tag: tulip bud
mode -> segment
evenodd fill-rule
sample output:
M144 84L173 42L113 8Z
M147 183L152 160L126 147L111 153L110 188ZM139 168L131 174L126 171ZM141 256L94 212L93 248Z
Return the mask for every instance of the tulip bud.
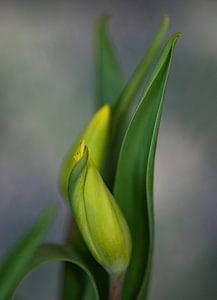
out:
M68 185L69 177L75 163L74 156L78 150L80 146L80 139L84 139L88 147L94 162L99 169L101 168L106 150L108 139L109 134L110 118L110 108L108 105L104 105L94 116L84 131L81 136L77 141L72 147L68 153L64 161L60 174L60 188L63 195L67 200L68 189Z
M73 211L74 217L85 241L95 259L110 273L114 273L118 274L124 272L128 265L131 253L131 238L127 223L114 198L106 186L91 157L88 149L82 140L78 153L74 156L75 164L70 176L69 183L68 197Z

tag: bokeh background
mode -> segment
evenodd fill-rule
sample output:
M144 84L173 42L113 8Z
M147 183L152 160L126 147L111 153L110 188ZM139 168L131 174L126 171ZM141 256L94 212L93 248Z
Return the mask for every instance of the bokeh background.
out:
M106 12L111 15L110 30L115 41L123 67L128 78L150 42L165 13L171 17L170 33L181 30L183 36L178 42L175 52L168 86L157 151L155 191L156 227L156 244L152 285L149 299L175 300L217 300L217 205L216 201L217 187L216 181L217 111L217 0L149 1L95 1L67 1L10 1L0 2L0 193L0 257L2 258L15 241L34 221L38 215L50 202L55 201L59 206L59 214L47 237L48 240L61 241L64 235L66 209L59 195L57 185L58 170L64 155L76 136L88 121L94 109L94 38L95 22L102 13ZM57 299L59 266L54 264L43 268L33 274L19 289L20 299Z

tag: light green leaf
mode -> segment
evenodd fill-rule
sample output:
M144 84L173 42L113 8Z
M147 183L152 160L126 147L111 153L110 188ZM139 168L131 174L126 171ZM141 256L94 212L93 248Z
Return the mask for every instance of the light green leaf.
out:
M112 106L113 106L121 91L123 87L123 76L120 64L117 57L116 50L110 37L108 31L108 16L103 15L100 19L97 24L97 29L96 62L96 89L97 107L101 107L102 105L107 103Z
M47 229L53 219L55 210L54 211L54 207L49 207L39 218L32 228L30 229L22 239L18 241L11 251L2 263L0 267L0 296L2 300L7 300L11 298L19 282L23 275L24 270L31 260L33 256L35 251Z
M154 228L153 203L153 182L154 162L155 152L165 89L171 60L175 44L179 34L174 34L167 43L159 59L150 81L147 87L140 103L131 121L122 144L115 181L114 194L126 218L131 231L133 248L132 258L126 276L123 291L123 299L138 299L142 300L146 299L148 290L153 250Z
M71 281L72 284L70 294L67 295L65 299L71 299L76 300L83 299L83 296L85 296L85 299L91 299L89 295L94 295L93 299L99 300L99 295L95 280L92 274L89 270L87 265L78 253L69 247L63 245L53 244L44 244L39 246L33 258L32 262L28 265L22 278L20 278L19 284L29 275L35 270L45 264L58 261L65 262L72 264L74 270L79 272L80 290L77 289L76 282ZM81 278L81 271L83 276Z
M90 153L84 142L82 142L80 148L80 149L75 158L76 162L70 176L69 183L69 194L68 196L74 217L81 233L90 251L97 262L103 266L108 273L113 274L122 274L126 269L129 262L131 251L131 240L129 230L125 220L113 196L108 189L103 180L91 157Z

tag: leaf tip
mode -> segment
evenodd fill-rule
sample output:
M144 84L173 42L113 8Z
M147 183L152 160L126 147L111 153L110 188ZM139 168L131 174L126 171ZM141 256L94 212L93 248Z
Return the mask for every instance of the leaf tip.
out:
M109 121L110 119L111 109L109 105L108 104L104 104L106 105L102 106L96 114L95 117L95 122L98 123L99 123L104 120L105 122L106 120Z
M111 19L111 16L109 14L105 13L103 13L98 19L96 23L96 25L98 29L105 28L105 27L110 19Z
M174 45L175 44L182 34L180 33L182 32L176 32L177 33L174 33L173 37L174 41Z
M162 23L167 27L169 27L170 21L170 20L169 16L165 14L163 18L163 19Z
M56 215L57 213L57 204L55 203L53 203L49 205L44 211L41 216L41 219L45 219L48 220L49 224L51 222Z

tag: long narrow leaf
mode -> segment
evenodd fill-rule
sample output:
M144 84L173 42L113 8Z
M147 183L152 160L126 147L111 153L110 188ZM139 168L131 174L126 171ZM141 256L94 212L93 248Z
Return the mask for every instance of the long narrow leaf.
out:
M16 288L16 287L20 280L27 265L28 265L32 258L36 249L39 244L49 225L53 219L55 210L54 211L54 207L50 207L44 212L34 225L21 240L19 240L12 250L3 262L0 267L0 299L7 300L11 298Z
M165 16L155 37L147 51L135 70L133 74L127 83L122 92L116 103L114 110L114 129L123 117L124 120L128 113L131 106L135 98L142 86L146 77L150 67L161 45L169 26L169 17Z
M123 290L123 300L134 299L138 299L142 300L146 299L148 290L153 250L154 228L153 203L153 182L154 162L155 152L165 89L171 60L174 47L179 34L175 34L168 41L160 57L151 79L146 89L143 97L136 111L128 128L121 148L115 182L114 194L122 209L127 219L132 234L133 250L131 262L126 277L125 284Z
M112 153L112 157L109 157L107 163L107 169L106 180L108 185L112 188L113 184L115 171L117 166L117 162L120 149L121 142L123 137L126 126L126 122L128 122L128 117L130 109L136 97L144 84L151 66L161 45L167 31L169 24L169 17L165 16L155 37L153 41L140 62L129 80L122 91L115 104L112 115L111 133L110 152Z
M63 245L53 244L49 244L44 244L38 247L38 248L34 255L33 259L26 269L24 273L17 286L28 276L34 271L45 264L58 261L70 263L75 270L79 272L79 271L83 273L81 278L79 275L79 280L81 280L82 288L78 293L76 286L76 282L72 281L71 290L69 295L67 299L74 299L72 300L80 299L84 298L90 300L93 295L93 299L99 300L99 295L97 287L93 276L89 270L87 265L80 255L69 247Z
M111 106L113 106L121 91L123 87L123 82L124 82L122 70L116 53L116 50L110 36L109 35L107 26L108 24L108 16L102 16L97 24L97 33L96 66L96 71L97 81L96 79L97 106L99 107L107 103Z

